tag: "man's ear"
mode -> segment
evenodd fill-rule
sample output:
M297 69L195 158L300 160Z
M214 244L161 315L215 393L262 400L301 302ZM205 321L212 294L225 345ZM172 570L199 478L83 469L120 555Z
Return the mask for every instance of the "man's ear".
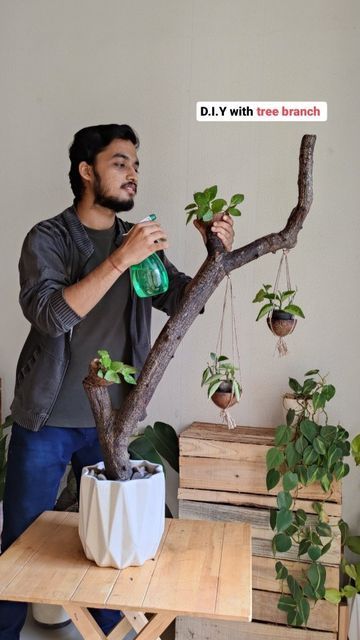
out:
M81 177L84 181L88 183L92 181L93 175L93 170L92 166L87 163L86 161L81 161L83 162L79 163L78 170Z

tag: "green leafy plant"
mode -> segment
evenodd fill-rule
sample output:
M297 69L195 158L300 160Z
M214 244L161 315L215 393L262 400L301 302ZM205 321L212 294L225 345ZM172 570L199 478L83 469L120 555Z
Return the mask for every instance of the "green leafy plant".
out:
M325 599L334 604L338 604L343 597L348 598L354 597L358 593L360 593L360 560L356 562L348 562L343 555L340 567L343 575L344 575L347 582L342 588L338 589L332 588L326 589L325 595ZM350 535L347 523L341 520L339 525L341 530L341 543L343 548L346 547L354 554L360 556L360 535Z
M354 438L351 443L351 453L357 466L360 464L360 434L357 434Z
M257 293L252 303L260 303L267 301L265 305L263 305L258 314L256 321L267 315L272 311L282 311L290 314L293 316L299 316L303 318L305 317L301 308L293 303L294 298L297 292L296 290L291 290L271 292L272 285L268 284L264 285Z
M231 198L229 204L222 198L217 198L217 185L212 185L214 186L205 189L205 190L194 193L194 201L186 206L185 209L187 216L186 224L188 224L194 215L199 220L206 222L212 221L214 215L219 213L228 214L232 216L240 216L241 212L237 207L244 199L244 194L234 194Z
M129 443L128 448L131 459L144 459L156 464L162 464L166 477L166 472L164 460L169 464L172 469L179 473L179 446L178 435L172 426L164 422L156 421L153 426L147 425L143 433L136 437ZM166 517L172 517L172 513L166 504Z
M301 582L294 578L283 563L278 562L276 566L276 577L281 580L286 580L290 593L281 595L277 607L286 612L288 624L297 626L306 624L310 611L310 601L316 601L325 597L326 568L321 562L321 557L328 552L338 529L338 524L331 525L322 502L312 502L313 514L308 514L302 509L295 510L295 500L300 488L319 482L325 497L331 494L333 482L338 481L349 473L349 465L342 460L350 453L349 433L340 425L329 425L325 405L335 394L335 386L326 384L326 376L319 375L319 370L315 369L305 373L306 379L302 386L293 378L289 379L290 388L301 398L305 399L299 414L292 409L287 412L286 423L276 427L274 446L268 450L266 459L267 469L266 483L268 490L274 489L281 481L281 489L277 495L277 508L270 511L270 525L274 533L272 544L274 556L278 552L287 552L296 544L298 558L306 555L312 561ZM313 408L319 410L315 421Z
M240 383L236 377L236 373L238 370L227 356L222 355L218 356L216 353L210 352L210 362L203 372L201 386L208 386L208 398L211 398L216 391L224 391L231 392L235 397L237 401L239 401L242 390Z
M142 458L154 463L162 464L165 459L175 471L179 473L179 447L177 434L173 427L169 424L158 421L152 426L148 425L142 434L134 438L128 447L129 453L133 459L137 459Z
M13 422L11 416L7 416L4 422L0 426L0 501L3 500L5 480L6 473L7 459L7 441L11 427Z
M128 384L136 385L136 381L134 375L137 369L120 361L112 361L107 350L99 350L98 353L99 357L98 361L99 367L97 372L97 376L111 382L119 384L121 383L121 375Z

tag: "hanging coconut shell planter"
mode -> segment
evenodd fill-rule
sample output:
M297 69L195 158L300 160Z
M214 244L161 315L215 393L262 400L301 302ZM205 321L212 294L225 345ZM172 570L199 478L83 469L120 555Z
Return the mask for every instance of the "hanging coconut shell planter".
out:
M273 309L270 313L267 318L267 323L269 328L273 334L279 337L284 337L292 333L297 323L297 319L290 313Z
M220 416L229 428L233 428L237 425L229 412L230 407L239 402L242 392L242 386L240 380L240 363L238 342L233 304L233 298L232 285L230 277L228 275L224 298L222 315L217 343L216 352L210 352L210 360L202 375L202 386L207 386L207 390L208 398L212 400L215 405L221 409ZM231 305L231 338L232 360L222 354L224 327L224 321L228 295L230 295ZM237 359L237 367L234 363L234 349L236 349Z
M297 321L296 317L305 318L304 314L301 308L294 303L294 299L298 289L291 289L290 275L288 257L288 252L285 248L283 250L274 286L273 288L271 284L263 284L262 288L257 292L253 302L266 302L261 308L256 319L257 321L266 316L266 322L271 332L278 338L276 346L279 356L284 356L289 352L284 337L289 335L294 331ZM282 292L279 287L281 272L284 265L286 274L286 289Z
M263 285L256 295L253 301L255 303L265 303L260 310L256 319L257 321L266 315L267 324L272 333L278 338L276 348L280 356L287 355L288 349L284 337L292 333L296 327L297 321L296 316L303 318L305 317L302 309L293 303L297 290L291 287L287 250L283 250L274 287L269 284ZM286 272L286 289L282 291L279 288L280 275L284 264Z

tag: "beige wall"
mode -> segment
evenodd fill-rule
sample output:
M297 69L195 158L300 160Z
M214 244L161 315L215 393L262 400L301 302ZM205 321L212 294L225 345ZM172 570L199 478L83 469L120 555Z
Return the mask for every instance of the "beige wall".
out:
M33 224L62 210L72 201L67 179L67 148L75 131L85 125L115 121L132 123L141 137L141 187L132 221L154 210L171 236L170 258L192 275L206 256L197 231L185 227L183 209L194 191L216 182L225 196L241 190L246 194L242 218L236 222L236 241L239 245L267 232L280 230L295 202L299 144L303 133L316 133L313 207L290 259L293 282L299 289L298 300L307 315L288 342L291 353L281 360L274 356L274 341L265 324L254 323L257 311L251 300L263 281L274 281L280 255L270 255L233 274L244 395L233 414L239 424L274 425L282 418L280 395L286 390L288 376L300 377L309 368L318 367L327 372L338 390L330 413L332 422L340 421L354 434L360 430L357 407L359 380L358 294L359 236L357 139L359 108L359 4L357 0L306 0L301 3L289 0L135 0L131 2L113 0L1 0L1 179L2 183L1 282L2 297L0 374L5 382L5 410L11 402L15 363L28 328L18 306L17 260L24 235ZM180 431L193 420L217 421L217 410L207 401L199 382L209 351L215 348L223 290L221 286L182 343L149 408L149 420L167 420ZM327 100L329 116L328 123L196 123L195 100ZM345 515L353 525L359 525L358 497L360 470L345 481ZM154 336L162 325L163 317L155 315Z

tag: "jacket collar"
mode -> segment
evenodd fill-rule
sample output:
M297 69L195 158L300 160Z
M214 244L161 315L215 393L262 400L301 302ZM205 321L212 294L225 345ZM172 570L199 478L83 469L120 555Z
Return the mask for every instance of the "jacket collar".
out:
M84 227L79 219L74 206L72 205L63 212L64 219L71 236L81 252L88 258L93 253L94 249L93 245ZM115 243L118 247L121 243L123 234L127 232L133 226L132 224L122 220L115 216L116 235L115 239Z

